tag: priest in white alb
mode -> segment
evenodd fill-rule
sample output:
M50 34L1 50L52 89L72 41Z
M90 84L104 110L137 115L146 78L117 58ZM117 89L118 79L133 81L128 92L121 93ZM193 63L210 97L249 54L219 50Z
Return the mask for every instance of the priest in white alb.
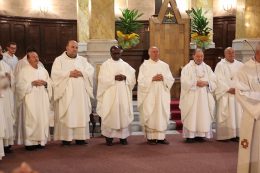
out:
M216 99L217 103L216 126L216 139L224 141L230 140L235 142L239 142L239 129L241 120L242 112L242 107L238 102L235 97L235 84L234 77L239 70L244 64L239 61L235 60L235 54L233 48L227 47L224 52L225 58L220 61L217 65L215 69L215 73L217 78L217 87L215 91Z
M0 160L2 160L2 157L5 156L4 147L4 139L6 135L5 133L6 125L6 119L4 113L4 101L3 96L4 98L3 91L6 90L9 86L10 88L10 82L8 78L7 78L5 73L0 73ZM2 52L2 48L0 45L0 59L4 58L3 57Z
M14 77L11 69L10 66L3 61L2 57L1 55L0 64L0 72L2 76L5 76L6 80L9 82L8 87L2 90L3 102L3 106L5 122L4 126L5 130L4 142L5 152L6 153L10 153L11 151L11 147L14 143L14 122L15 124L14 99L13 91L14 85ZM2 52L2 49L0 45L0 52Z
M0 159L1 161L3 156L4 158L5 154L4 149L4 144L3 142L5 134L5 129L4 131L5 123L4 115L3 106L3 98L1 94L1 90L3 89L0 88ZM2 82L2 77L0 74L0 86L1 88Z
M243 67L239 71L235 79L237 81L236 86L236 97L240 103L243 109L243 115L241 120L240 135L239 151L238 158L237 173L259 173L260 171L260 110L260 42L258 42L256 47L255 56L245 63Z
M23 138L23 128L24 130L23 123L23 116L22 105L17 105L18 102L15 101L15 113L16 114L15 119L15 136L17 144L22 144L24 143ZM13 73L16 78L19 76L21 70L25 67L29 65L30 65L28 61L27 54L31 52L37 52L35 48L32 47L28 47L26 51L26 55L21 59L20 59L16 65L15 69ZM43 64L39 61L37 65L44 68ZM18 96L16 95L18 94L15 90L14 95L15 93L15 100ZM16 79L15 80L16 82Z
M101 65L98 77L97 103L97 111L98 115L102 118L102 126L101 124L102 135L106 137L106 144L111 147L113 138L119 138L122 145L127 145L127 138L130 134L130 124L133 120L132 90L134 87L136 82L135 75L135 70L128 64L121 59L122 49L117 46L112 46L110 50L111 58L106 61Z
M170 117L170 103L171 97L170 90L174 82L174 79L170 70L169 65L159 59L160 58L159 49L156 47L151 47L148 51L150 59L145 61L140 67L138 78L138 108L140 112L142 124L143 124L143 130L147 139L148 144L152 145L161 144L169 144L165 137L166 137L166 132Z
M32 51L27 53L27 59L29 63L26 67L22 68L19 74L17 79L16 86L17 97L16 99L17 105L22 107L23 115L23 129L21 129L23 134L23 142L25 146L26 150L34 150L38 148L44 148L48 140L49 134L49 118L50 100L52 97L52 83L48 73L46 69L41 66L38 66L39 60L38 54L34 51Z
M19 73L21 69L29 64L27 57L27 53L23 58L18 61L15 68L13 72L14 76L18 76ZM37 52L35 48L33 47L28 47L26 51L26 53L31 52ZM38 65L44 67L42 63L39 61Z
M88 144L85 140L90 138L89 130L89 126L90 116L92 109L90 98L93 98L93 80L94 68L88 63L87 59L78 55L78 43L73 40L69 40L66 46L66 51L60 56L56 58L53 64L52 69L51 75L54 85L54 105L55 119L54 140L61 140L63 145L70 145L72 140L75 140L76 144L81 145Z
M12 70L13 72L15 68L18 61L18 59L15 54L17 49L17 44L14 42L9 42L6 48L7 48L7 50L3 55L3 61L4 61L9 65Z
M215 101L213 97L213 93L216 88L216 79L215 75L212 70L208 65L203 62L204 58L204 52L200 49L196 49L193 54L193 59L182 69L181 76L181 91L180 102L181 116L183 124L183 136L186 140L187 143L200 142L204 142L206 138L213 138L212 129L212 123L214 119L215 113Z

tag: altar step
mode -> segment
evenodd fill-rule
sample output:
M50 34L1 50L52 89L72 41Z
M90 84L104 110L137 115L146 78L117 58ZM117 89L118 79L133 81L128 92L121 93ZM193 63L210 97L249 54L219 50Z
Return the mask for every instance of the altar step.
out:
M181 112L179 108L179 99L173 99L171 102L171 107L170 105L171 111L171 120L175 122L176 126L175 130L182 130L183 125L181 119Z
M140 117L140 114L137 107L137 101L133 101L134 120L131 124L131 127L132 135L143 135L143 131ZM170 121L169 125L168 123L168 127L166 133L167 134L177 134L178 132L176 130L176 122L171 120Z
M177 100L173 100L171 103L171 118L169 122L166 134L174 134L179 133L175 130L181 130L182 128L182 124L180 119L181 119L180 115L180 111L178 107L179 102ZM134 119L130 126L130 128L133 136L134 135L143 135L143 131L140 116L140 114L137 107L137 101L134 100L133 103L133 107ZM95 131L94 132L94 136L96 136L100 135L101 132L99 119L97 115L95 116L94 116L96 123ZM92 125L90 122L90 132L92 132Z

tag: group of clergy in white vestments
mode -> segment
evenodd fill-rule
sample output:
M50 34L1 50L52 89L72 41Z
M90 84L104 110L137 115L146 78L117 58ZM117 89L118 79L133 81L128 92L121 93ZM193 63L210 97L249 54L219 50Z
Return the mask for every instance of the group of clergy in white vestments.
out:
M203 62L204 56L203 51L199 49L194 50L193 59L181 70L181 91L180 102L181 116L183 124L183 135L187 143L202 142L207 138L212 138L212 122L216 121L216 139L222 141L226 142L230 140L235 142L239 142L239 152L237 168L237 173L260 173L260 87L260 41L256 46L255 55L248 61L243 64L235 59L234 50L230 47L226 48L224 52L225 58L220 61L217 65L214 73L208 65Z
M17 144L24 144L27 150L34 150L44 148L49 139L50 109L54 110L54 140L61 140L63 145L71 145L73 139L78 146L87 144L86 139L90 139L89 130L89 123L92 110L91 99L94 99L93 88L94 69L87 59L78 55L78 43L71 39L66 46L66 51L54 60L50 77L40 60L37 53L34 49L28 49L25 57L18 61L15 55L16 45L13 41L7 47L8 51L3 54L1 47L0 76L0 158L11 151L11 147L16 139ZM238 142L240 136L238 172L259 172L260 140L259 134L260 130L259 118L260 114L260 42L256 47L255 56L244 64L235 59L234 50L230 47L226 48L224 52L225 58L220 61L213 72L210 66L204 63L204 52L200 49L196 49L193 54L193 59L181 70L181 91L180 102L181 116L183 124L183 135L186 143L202 142L213 137L212 123L216 121L216 139L226 142L230 140ZM101 65L98 73L97 90L96 98L97 102L96 112L102 118L101 132L105 139L108 146L113 145L113 139L117 137L122 145L128 145L127 138L130 134L130 125L134 118L132 100L132 90L136 84L135 71L132 67L121 59L122 49L118 46L112 46L110 50L111 58L107 60ZM169 65L159 59L160 55L158 47L151 47L148 52L150 58L144 61L140 67L137 81L138 85L137 102L144 133L148 143L152 145L169 143L166 139L166 132L170 117L170 104L171 96L170 91L174 81Z

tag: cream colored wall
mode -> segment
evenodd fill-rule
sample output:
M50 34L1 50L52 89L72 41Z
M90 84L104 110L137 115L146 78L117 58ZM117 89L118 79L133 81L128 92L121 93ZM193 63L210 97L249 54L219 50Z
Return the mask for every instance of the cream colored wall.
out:
M238 8L237 7L236 30L236 39L247 38L260 38L260 32L259 28L260 24L260 1L258 0L238 0L237 6Z
M77 0L0 0L0 14L3 15L18 16L27 17L46 18L73 19L77 19ZM48 5L50 7L49 8L48 12L44 14L44 13L40 12L39 9L34 9L33 4L41 2Z
M115 16L117 17L121 15L121 13L120 9L123 9L128 7L129 9L136 9L141 13L143 13L143 16L139 19L142 20L149 20L149 19L155 12L155 5L154 0L115 0ZM184 11L186 10L184 9L190 8L190 1L192 0L176 0L178 7L182 14L185 13L186 14L182 16L184 17L187 17L186 13ZM162 0L163 3L164 0ZM128 6L127 5L128 3Z
M120 9L124 9L126 8L133 9L137 9L140 13L144 13L139 20L147 20L149 19L151 15L153 15L155 11L154 0L115 0L115 16L117 17L121 15L121 13Z
M3 15L19 16L28 17L48 18L71 19L77 19L77 0L19 0L0 0L0 14ZM154 4L154 0L115 0L115 14L117 18L121 13L119 7L123 9L127 7L127 3L129 9L136 9L145 14L139 19L144 20L148 20L150 16L154 14L155 9ZM226 16L230 14L226 12L223 8L223 4L231 1L234 5L234 9L231 14L232 15L236 14L236 0L213 0L213 16ZM37 2L42 2L49 3L51 7L48 12L49 13L44 14L37 10L32 8L32 3ZM191 2L195 0L185 0L185 6L186 7L180 7L184 0L176 0L180 9L189 8L191 7Z
M236 8L237 0L213 0L213 16L221 16L236 15ZM228 5L230 7L229 5L231 4L232 5L232 9L234 10L230 11L230 13L224 10L224 7Z

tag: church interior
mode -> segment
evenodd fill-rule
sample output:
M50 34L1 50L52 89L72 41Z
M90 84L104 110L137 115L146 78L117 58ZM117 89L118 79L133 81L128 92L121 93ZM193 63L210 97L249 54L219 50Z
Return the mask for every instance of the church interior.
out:
M195 48L201 48L204 53L204 61L214 71L217 65L225 56L224 52L227 47L232 47L235 53L235 59L244 63L255 54L254 47L260 40L260 30L256 27L260 26L260 0L254 0L0 0L0 42L3 52L7 51L6 47L9 42L15 42L17 46L16 56L20 59L26 56L26 49L32 46L37 50L40 61L50 74L54 60L64 52L69 40L76 40L78 44L78 55L85 57L94 68L94 95L97 95L98 76L101 64L111 57L110 52L110 46L117 45L123 47L122 59L130 65L136 72L137 79L140 67L143 62L149 59L149 47L156 46L159 50L161 60L167 63L175 80L170 92L171 99L170 104L170 118L166 133L167 139L170 143L169 145L147 145L142 128L140 114L138 110L137 95L137 85L133 88L132 97L134 119L130 126L131 132L127 146L122 146L116 141L112 147L107 147L101 134L101 119L95 111L91 112L89 125L91 136L86 146L62 146L52 139L54 122L50 123L50 140L44 149L30 152L18 145L13 146L12 153L6 154L0 162L0 172L10 173L24 162L32 168L25 167L23 171L27 173L36 171L40 173L69 172L81 173L85 172L106 173L118 172L127 173L133 172L142 173L166 173L170 172L189 173L237 173L239 142L221 142L213 138L206 142L187 144L182 137L183 124L179 107L181 92L181 78L182 70L193 58ZM122 24L122 13L124 9L137 10L140 15L136 20L140 25L134 33L137 38L137 43L129 42L130 46L125 42L120 45L120 37L127 37L118 30ZM208 30L202 38L194 33L194 14L199 8L203 11L202 16L206 18ZM92 109L96 110L96 101L92 100ZM212 123L213 132L216 131L216 124Z

